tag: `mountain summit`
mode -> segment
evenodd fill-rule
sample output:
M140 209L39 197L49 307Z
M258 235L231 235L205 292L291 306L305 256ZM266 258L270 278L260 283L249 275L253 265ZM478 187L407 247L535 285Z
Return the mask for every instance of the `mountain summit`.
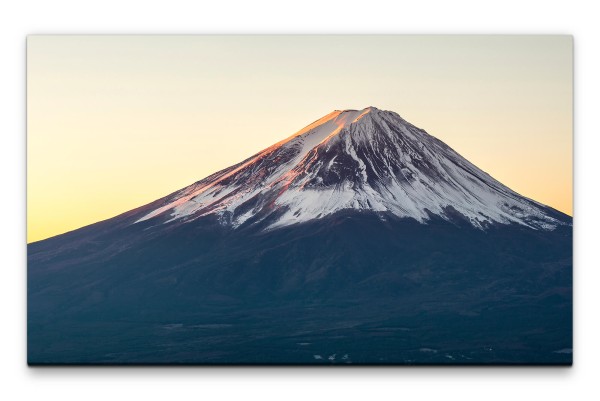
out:
M160 206L141 217L137 223L161 216L162 222L187 221L209 215L215 215L222 224L235 227L260 223L268 229L319 219L343 210L373 211L383 218L387 215L414 219L425 224L433 215L449 221L461 216L476 228L484 228L492 224L518 224L537 229L552 229L566 222L551 209L519 195L475 166L444 143L404 120L397 113L370 107L360 110L336 110L319 119L290 137L235 165L214 174L166 197Z

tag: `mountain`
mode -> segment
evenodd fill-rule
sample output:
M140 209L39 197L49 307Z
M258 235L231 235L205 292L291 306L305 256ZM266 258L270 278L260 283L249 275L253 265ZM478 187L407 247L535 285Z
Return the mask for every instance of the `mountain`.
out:
M389 111L369 107L362 110L336 110L284 140L239 163L154 202L105 221L28 245L28 360L30 364L99 363L294 363L309 364L336 363L469 364L490 363L571 364L572 336L572 218L518 194L486 174L442 142Z

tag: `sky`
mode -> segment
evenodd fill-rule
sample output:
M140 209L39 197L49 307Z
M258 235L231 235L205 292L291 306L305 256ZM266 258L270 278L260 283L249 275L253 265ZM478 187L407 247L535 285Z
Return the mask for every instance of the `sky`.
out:
M155 200L233 164L297 132L305 126L336 109L360 109L370 106L395 111L408 121L440 139L483 170L522 195L572 215L572 36L415 36L401 35L377 36L52 36L32 35L27 40L27 241L33 242L103 220Z

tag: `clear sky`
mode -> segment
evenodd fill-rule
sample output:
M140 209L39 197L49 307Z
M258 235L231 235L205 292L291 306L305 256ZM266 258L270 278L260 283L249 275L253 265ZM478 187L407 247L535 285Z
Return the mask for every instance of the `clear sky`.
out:
M27 43L27 162L28 242L39 240L103 220L149 202L188 185L220 169L225 168L290 135L334 109L360 109L369 106L395 111L408 121L442 140L489 174L521 194L572 215L572 37L566 36L29 36Z

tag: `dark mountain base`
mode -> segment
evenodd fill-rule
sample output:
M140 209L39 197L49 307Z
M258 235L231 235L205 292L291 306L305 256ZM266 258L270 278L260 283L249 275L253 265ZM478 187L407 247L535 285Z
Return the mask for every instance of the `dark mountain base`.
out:
M357 313L358 306L318 307L283 307L247 310L243 309L205 311L197 315L152 321L63 321L50 325L31 326L29 332L32 339L29 344L30 364L349 364L571 364L569 335L554 325L570 326L569 317L549 321L536 316L546 310L511 308L484 312L477 316L447 313L422 313L407 316L384 308L385 316Z
M228 230L206 219L187 224L157 227L150 224L117 230L103 229L102 223L93 230L68 234L29 246L28 287L28 360L30 364L248 364L570 364L572 360L572 236L570 227L547 232L512 226L496 226L482 232L464 224L433 220L428 225L389 217L384 222L374 215L353 213L264 233L248 229Z

